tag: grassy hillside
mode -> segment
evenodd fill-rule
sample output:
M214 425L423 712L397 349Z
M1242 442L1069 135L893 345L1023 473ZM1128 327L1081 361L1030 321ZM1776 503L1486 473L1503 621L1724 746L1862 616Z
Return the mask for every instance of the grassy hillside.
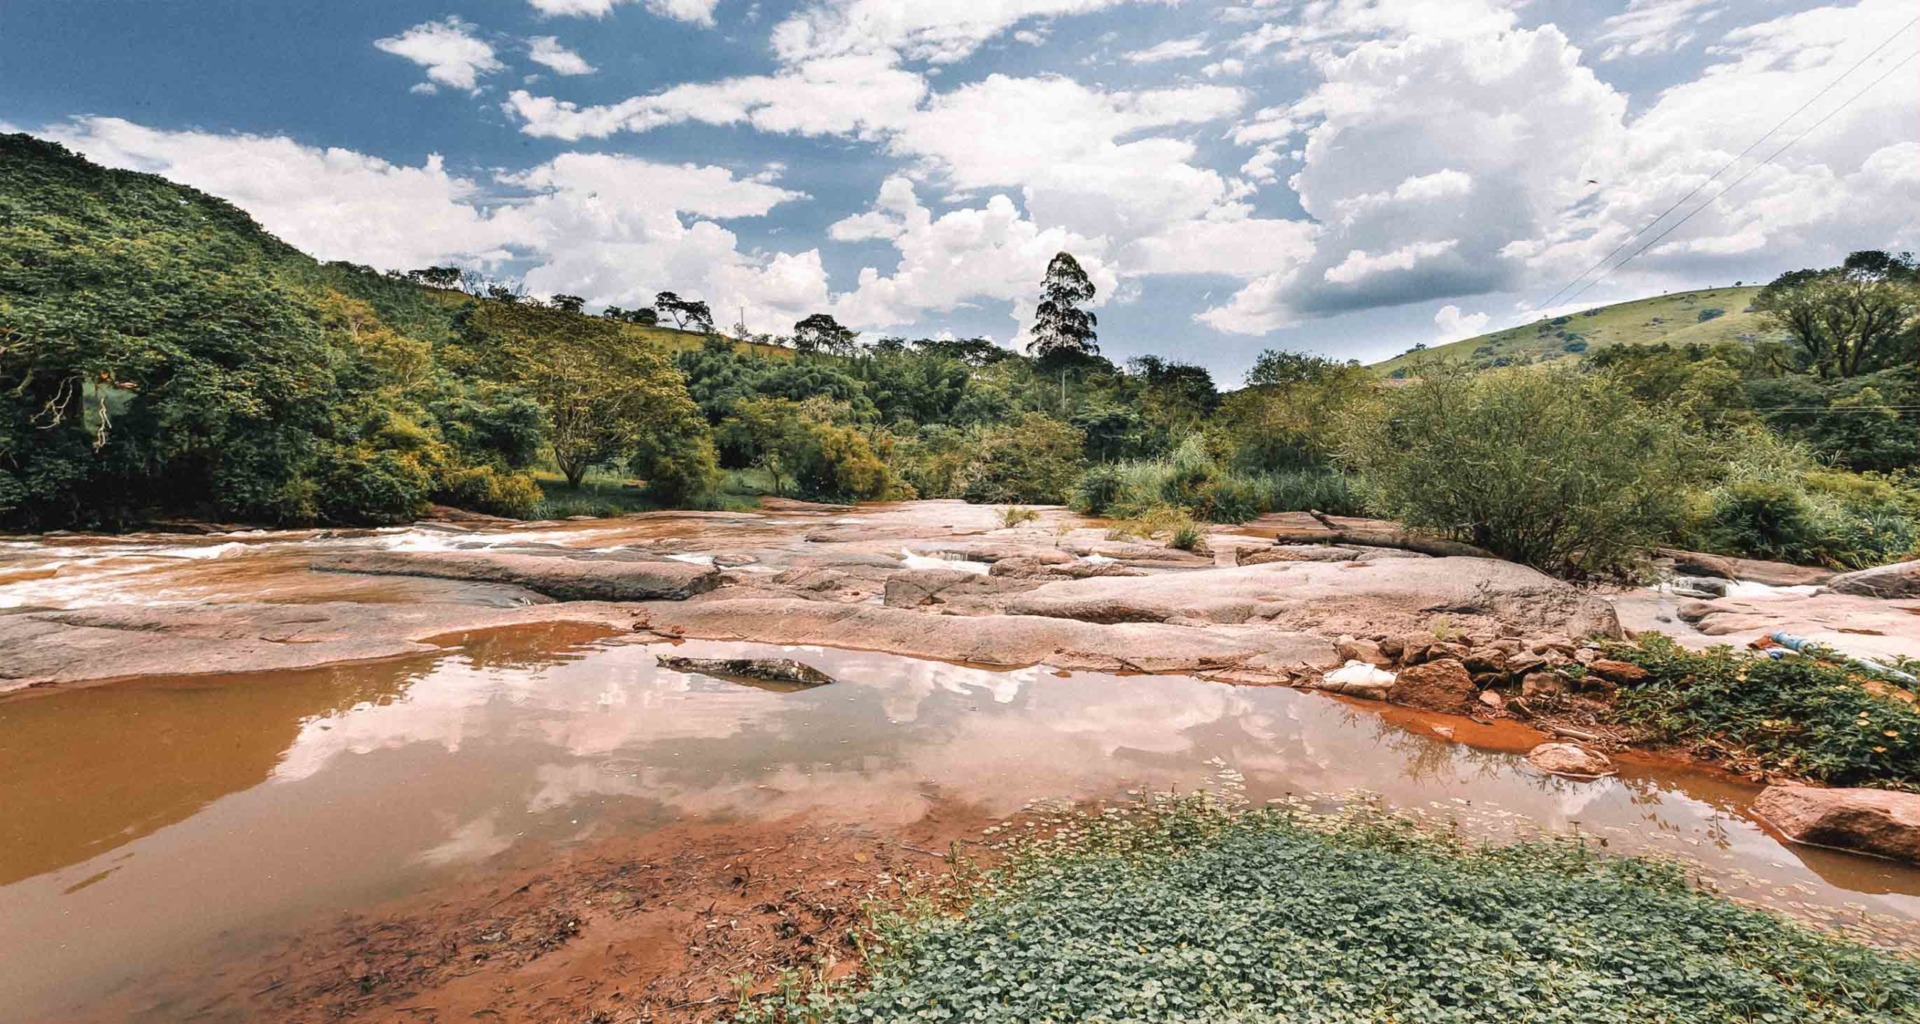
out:
M1567 316L1552 318L1456 342L1406 353L1373 366L1388 376L1419 359L1439 358L1482 365L1572 358L1589 351L1621 344L1714 344L1733 341L1752 341L1772 334L1756 313L1747 311L1760 286L1744 286L1681 292L1594 308Z

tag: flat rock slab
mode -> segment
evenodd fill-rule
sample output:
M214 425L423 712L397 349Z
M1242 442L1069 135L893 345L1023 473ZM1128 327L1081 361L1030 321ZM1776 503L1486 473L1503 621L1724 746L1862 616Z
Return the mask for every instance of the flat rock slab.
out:
M1225 624L1260 622L1319 632L1377 632L1421 628L1438 616L1572 636L1619 636L1618 622L1609 604L1530 568L1507 562L1475 558L1395 558L1363 563L1284 562L1135 578L1102 578L1053 582L1008 600L1004 608L1011 614L1065 618L1097 623L1196 621Z
M1830 590L1840 594L1881 599L1902 599L1920 597L1920 561L1910 561L1848 573L1834 577L1827 584Z
M579 621L623 630L628 617L613 605L541 603L509 608L452 603L374 604L334 602L308 604L132 605L0 615L0 692L40 685L82 684L139 676L178 676L288 670L430 653L443 649L429 639L465 631L556 621Z
M1042 617L997 615L951 616L868 605L848 605L773 598L647 604L636 625L667 636L751 641L784 645L817 644L992 666L1023 667L1038 664L1095 671L1194 672L1237 670L1281 680L1304 670L1320 670L1339 664L1331 642L1319 637L1262 627L1217 626L1203 629L1156 624L1108 625Z
M317 560L311 564L316 571L422 577L514 585L560 601L623 601L682 600L714 589L720 582L720 573L711 566L678 561L639 561L471 551L447 552L368 552L341 554Z
M1868 789L1827 789L1776 784L1765 789L1752 805L1756 814L1796 842L1871 854L1920 865L1920 794Z

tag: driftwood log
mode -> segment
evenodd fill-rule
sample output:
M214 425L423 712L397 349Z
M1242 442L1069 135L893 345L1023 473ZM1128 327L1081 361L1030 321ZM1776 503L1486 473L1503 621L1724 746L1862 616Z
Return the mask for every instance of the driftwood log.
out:
M1469 557L1497 559L1496 555L1475 546L1459 542L1408 533L1402 530L1394 531L1345 527L1319 511L1309 511L1309 515L1325 526L1325 531L1281 528L1276 531L1276 543L1334 544L1402 549L1439 557Z

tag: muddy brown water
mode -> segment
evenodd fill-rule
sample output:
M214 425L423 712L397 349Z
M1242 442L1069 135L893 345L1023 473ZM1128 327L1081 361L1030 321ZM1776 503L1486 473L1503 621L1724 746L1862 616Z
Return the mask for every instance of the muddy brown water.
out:
M1714 887L1809 919L1870 926L1889 944L1920 945L1920 870L1778 842L1747 814L1755 786L1682 766L1629 760L1619 778L1579 783L1540 775L1517 756L1528 735L1278 688L1241 688L1183 677L989 670L873 653L713 642L675 644L672 653L698 657L793 657L831 673L838 683L785 694L656 666L657 647L567 623L458 637L442 655L297 672L143 680L0 699L0 1021L64 1021L109 1003L146 1020L176 1019L154 986L336 921L341 912L434 891L500 865L690 821L808 820L903 828L946 801L1005 816L1033 800L1121 798L1131 791L1214 786L1225 768L1243 775L1249 800L1367 790L1391 805L1458 821L1471 833L1499 839L1538 829L1578 829L1617 851L1683 857ZM14 558L14 602L203 598L221 588L278 585L281 600L315 599L325 583L297 570L311 538L278 536L236 563L67 545L96 572L174 557L128 573L156 589L117 588L45 565L56 557ZM412 581L381 581L360 598L415 599ZM467 600L506 599L469 588ZM748 522L708 532L759 530Z

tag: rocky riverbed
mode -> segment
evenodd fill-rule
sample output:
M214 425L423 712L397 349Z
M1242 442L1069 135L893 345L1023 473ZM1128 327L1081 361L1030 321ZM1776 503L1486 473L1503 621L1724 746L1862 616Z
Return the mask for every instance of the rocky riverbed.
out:
M798 941L840 942L862 887L885 886L1037 798L1097 799L1202 783L1224 764L1244 772L1256 798L1364 789L1488 834L1581 824L1620 850L1683 854L1717 885L1796 914L1898 933L1920 917L1920 871L1780 840L1796 827L1824 844L1831 822L1803 808L1775 823L1749 809L1761 787L1621 746L1590 720L1626 666L1610 665L1590 639L1661 627L1697 647L1775 628L1920 650L1907 600L1831 593L1814 584L1726 580L1721 594L1578 589L1502 561L1329 544L1275 543L1316 525L1301 515L1213 531L1205 554L1174 550L1056 510L1009 529L989 507L917 502L846 509L776 503L757 513L662 514L555 524L427 523L399 530L0 538L0 749L15 767L0 786L13 819L0 827L0 953L33 971L0 970L0 1003L74 1019L319 1019L403 1004L451 1014L491 1007L513 1020L570 1019L643 1000L663 1020L704 1015L738 969L776 969Z

